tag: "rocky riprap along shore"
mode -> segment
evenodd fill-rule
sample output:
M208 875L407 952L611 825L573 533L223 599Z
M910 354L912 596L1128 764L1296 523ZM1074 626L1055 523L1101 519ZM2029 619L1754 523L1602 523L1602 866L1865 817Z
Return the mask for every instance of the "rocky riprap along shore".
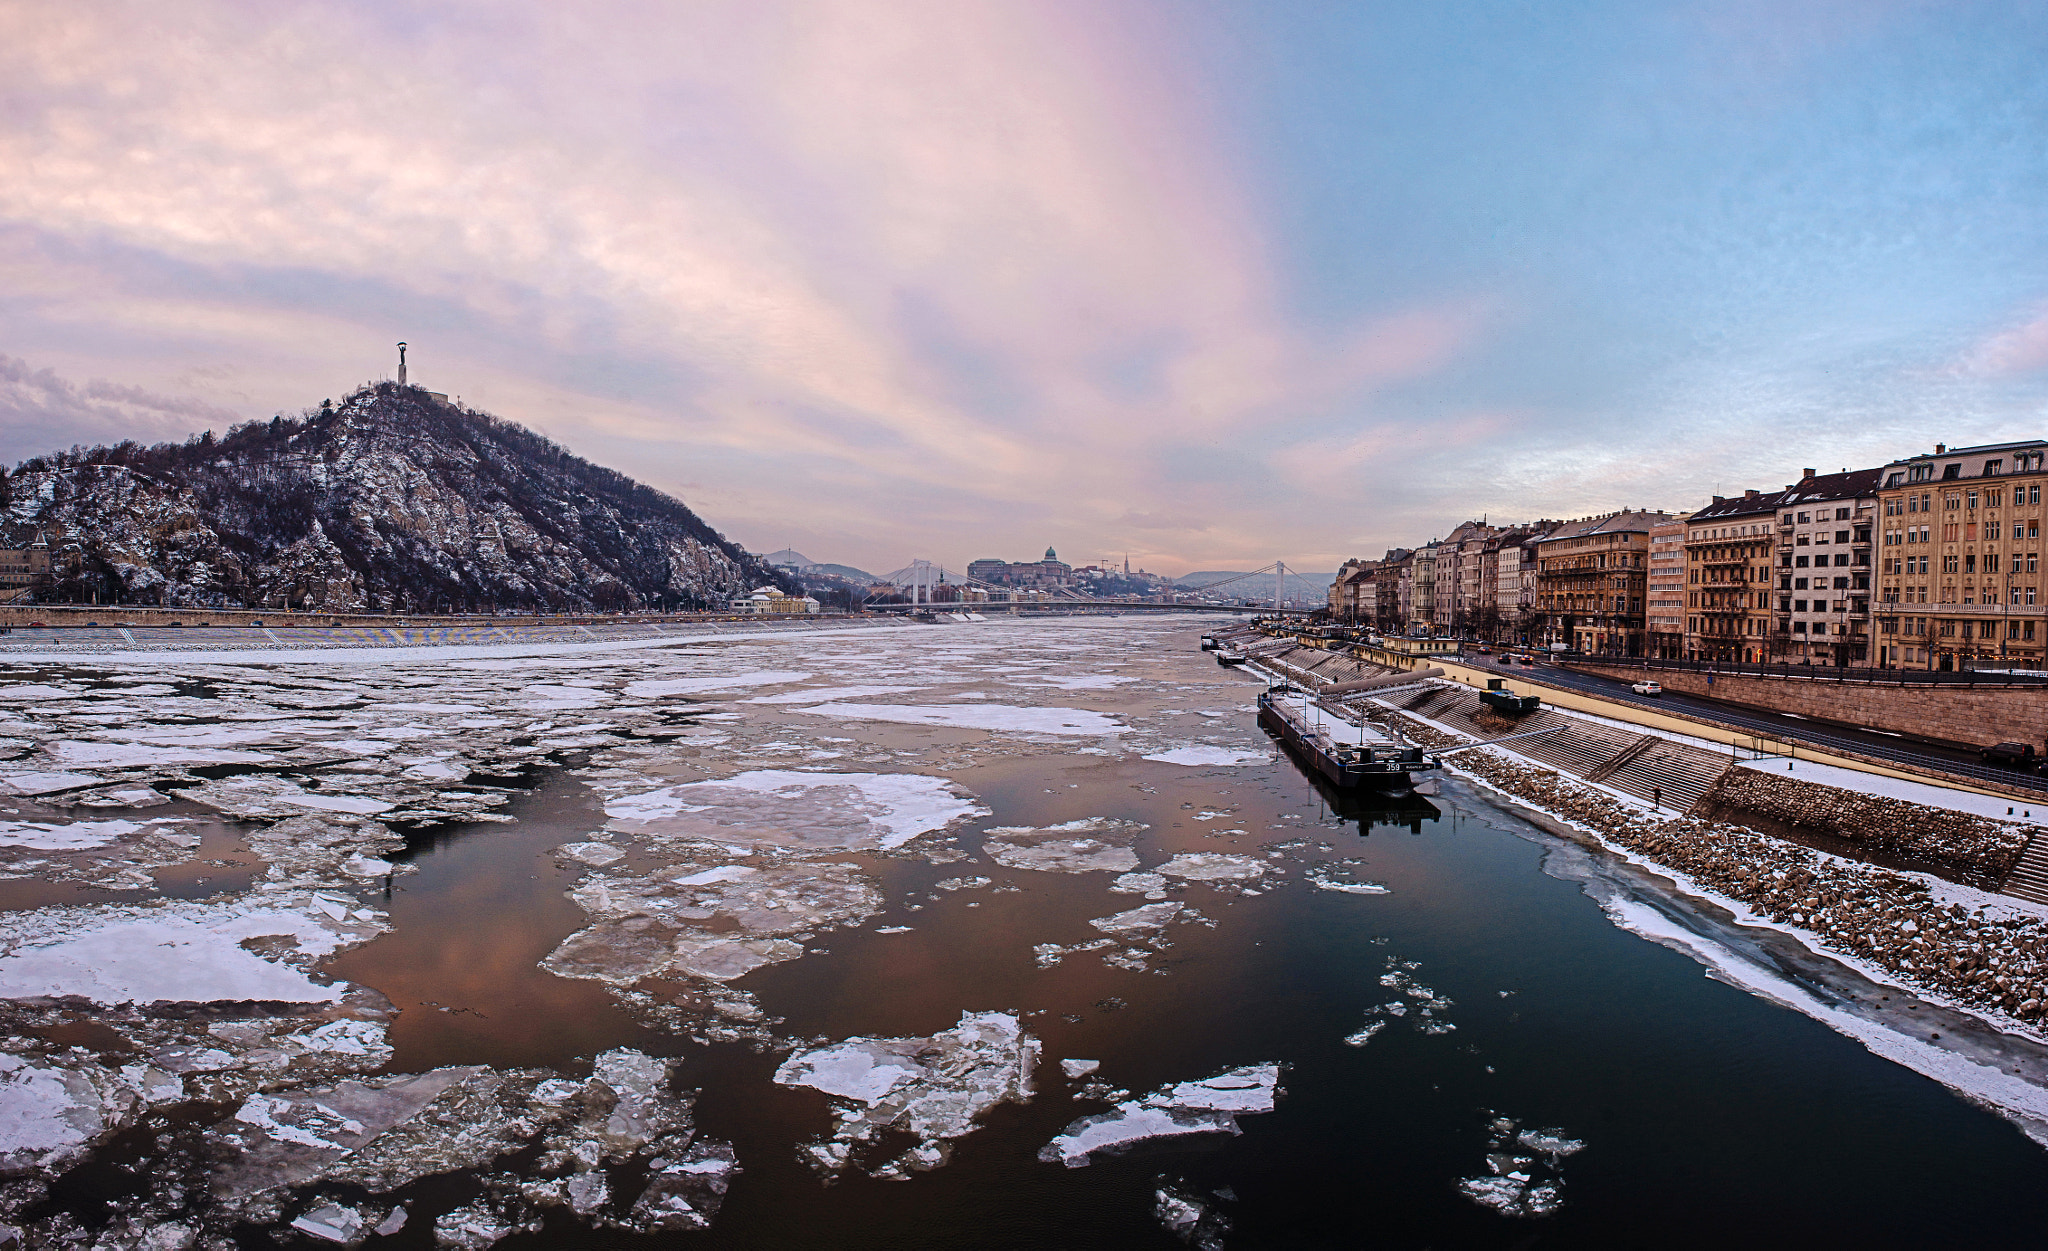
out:
M1936 900L1926 882L1888 869L1843 860L1730 823L1689 817L1658 818L1548 769L1517 761L1494 749L1477 749L1452 758L1456 767L1556 818L1594 831L1610 843L1677 872L1771 920L1803 928L1828 949L1881 967L1901 980L1947 997L1956 1003L2038 1025L2048 1013L2048 923L2031 916L2001 917ZM1404 716L1403 732L1414 742L1430 747L1456 746L1460 739Z
M1782 823L1796 830L1842 839L1880 853L1904 857L1936 867L1941 874L1993 891L2003 882L2026 847L2027 838L2018 828L1973 815L1801 781L1791 776L1746 768L1730 769L1697 808L1700 814L1750 825L1755 817Z

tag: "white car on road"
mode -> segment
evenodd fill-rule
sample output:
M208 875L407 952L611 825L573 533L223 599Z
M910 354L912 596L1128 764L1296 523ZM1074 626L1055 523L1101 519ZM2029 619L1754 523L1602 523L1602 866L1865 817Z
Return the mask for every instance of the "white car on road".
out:
M1652 696L1662 696L1662 686L1654 681L1645 680L1632 685L1631 690L1639 695Z

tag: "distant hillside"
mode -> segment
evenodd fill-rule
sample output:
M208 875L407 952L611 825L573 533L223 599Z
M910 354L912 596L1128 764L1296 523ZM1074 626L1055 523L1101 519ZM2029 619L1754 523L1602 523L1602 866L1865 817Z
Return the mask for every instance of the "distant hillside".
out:
M13 547L47 536L61 571L38 597L180 605L433 610L687 608L713 607L759 584L794 585L707 525L680 501L616 472L591 464L521 426L386 382L357 392L335 406L151 448L135 443L58 453L25 461L7 483L4 536Z
M875 576L857 568L840 564L821 563L813 561L792 549L787 548L766 555L762 559L778 569L794 569L804 579L821 577L840 580L861 585L869 585L879 580Z
M854 567L838 564L818 564L805 571L811 574L825 574L858 584L871 585L881 580L876 576Z

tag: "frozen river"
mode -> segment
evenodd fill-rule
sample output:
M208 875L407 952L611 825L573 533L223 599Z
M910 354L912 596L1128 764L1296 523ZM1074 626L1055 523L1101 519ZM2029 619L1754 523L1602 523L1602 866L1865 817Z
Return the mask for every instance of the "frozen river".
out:
M2048 1220L2048 1155L2005 1119L1609 919L1644 914L1740 956L1751 938L1631 868L1548 835L1457 785L1393 811L1335 807L1253 724L1257 679L1195 651L1196 619L1070 619L647 644L13 661L0 677L0 876L0 1204L33 1245L248 1245L858 1247L1743 1245L2029 1243Z

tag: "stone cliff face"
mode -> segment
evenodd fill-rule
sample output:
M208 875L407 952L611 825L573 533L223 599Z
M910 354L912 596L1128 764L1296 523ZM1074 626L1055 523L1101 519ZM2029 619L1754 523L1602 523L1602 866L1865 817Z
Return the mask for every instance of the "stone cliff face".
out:
M7 546L48 541L56 574L42 597L175 605L285 607L332 610L608 610L634 607L713 608L757 585L783 582L765 564L715 532L678 500L590 463L516 424L434 400L421 390L380 383L306 416L246 424L217 439L210 432L184 444L81 449L26 461L8 480L4 522Z

